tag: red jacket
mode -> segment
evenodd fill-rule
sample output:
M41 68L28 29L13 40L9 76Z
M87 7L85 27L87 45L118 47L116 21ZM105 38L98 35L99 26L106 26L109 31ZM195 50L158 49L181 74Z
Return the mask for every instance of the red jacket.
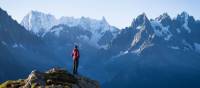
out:
M79 51L77 48L74 48L72 54L73 60L75 60L79 59L80 56Z

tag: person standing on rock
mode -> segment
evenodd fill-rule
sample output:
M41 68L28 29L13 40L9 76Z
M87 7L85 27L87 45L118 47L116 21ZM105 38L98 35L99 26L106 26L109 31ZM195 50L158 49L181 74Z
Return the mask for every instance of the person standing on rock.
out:
M79 46L75 45L73 51L72 51L73 65L73 74L77 74L77 73L79 62L80 53L79 52L78 47Z

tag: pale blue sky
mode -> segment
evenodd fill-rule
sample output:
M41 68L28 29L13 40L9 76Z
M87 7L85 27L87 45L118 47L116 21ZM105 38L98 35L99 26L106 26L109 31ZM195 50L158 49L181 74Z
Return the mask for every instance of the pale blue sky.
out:
M54 15L58 18L62 16L70 16L79 17L83 16L92 18L97 19L101 19L103 15L104 16L110 24L120 28L122 28L130 25L133 19L134 18L140 14L144 12L146 13L149 18L154 18L165 12L168 12L170 16L174 17L179 13L183 11L185 11L192 15L199 20L200 16L200 9L199 11L200 5L200 0L0 0L0 7L5 10L15 19L16 19L19 23L22 19L29 11L33 10L42 11L40 12L50 13Z

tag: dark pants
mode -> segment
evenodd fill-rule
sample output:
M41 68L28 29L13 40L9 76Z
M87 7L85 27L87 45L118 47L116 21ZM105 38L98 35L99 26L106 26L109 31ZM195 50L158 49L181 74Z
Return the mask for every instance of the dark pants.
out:
M73 62L73 74L77 74L78 67L79 63L79 60L78 59L74 59Z

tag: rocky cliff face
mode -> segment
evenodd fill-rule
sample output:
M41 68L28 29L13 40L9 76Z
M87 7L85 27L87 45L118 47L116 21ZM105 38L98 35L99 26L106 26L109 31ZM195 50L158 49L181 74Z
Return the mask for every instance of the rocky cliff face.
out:
M98 88L100 87L97 81L92 80L85 77L84 77L77 75L73 75L66 71L66 70L58 68L54 68L52 69L51 69L46 72L40 72L35 70L31 72L32 73L28 76L29 77L25 79L21 79L14 81L7 81L4 83L0 85L0 88Z

